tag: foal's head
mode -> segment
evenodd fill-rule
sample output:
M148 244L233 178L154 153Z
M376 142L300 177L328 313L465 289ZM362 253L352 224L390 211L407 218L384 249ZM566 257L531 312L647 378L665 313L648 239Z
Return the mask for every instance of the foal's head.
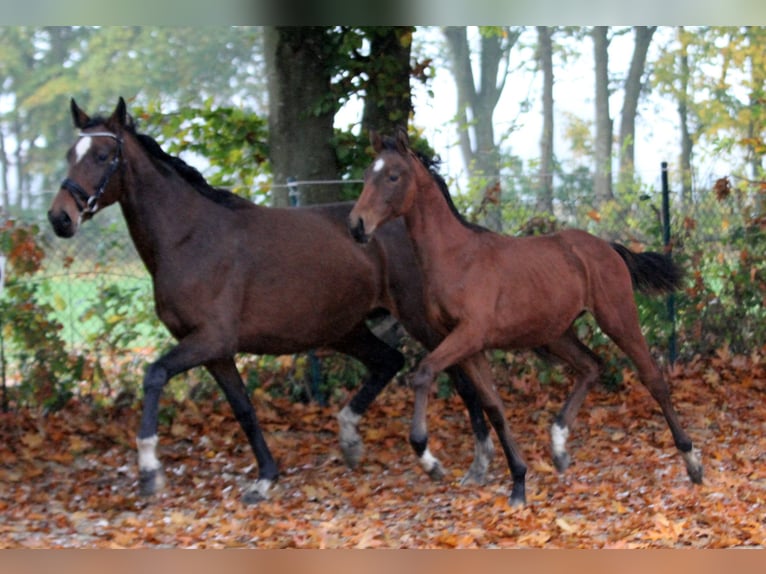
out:
M356 241L365 242L372 236L376 229L388 221L406 213L412 205L417 187L418 167L426 171L415 154L410 148L406 132L399 129L395 138L383 138L375 132L371 132L370 140L377 157L365 172L363 190L349 216L349 226Z
M123 152L123 134L126 127L131 127L132 121L127 114L124 100L120 98L115 110L108 119L98 118L90 118L72 98L70 108L75 127L80 130L77 139L67 153L69 168L67 175L52 202L48 217L56 234L62 237L70 237L75 234L82 220L90 218L97 210L117 201L120 193L119 174L124 165Z

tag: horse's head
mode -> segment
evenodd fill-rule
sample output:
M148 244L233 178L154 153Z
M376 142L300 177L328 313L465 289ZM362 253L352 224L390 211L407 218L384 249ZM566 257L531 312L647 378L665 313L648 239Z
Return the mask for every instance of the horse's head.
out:
M415 168L418 160L410 148L406 132L402 129L398 131L395 138L383 140L376 132L372 132L370 138L376 157L365 173L363 190L349 216L349 227L354 238L360 242L366 242L372 236L376 229L388 221L406 213L412 205L417 186Z
M123 133L131 120L127 114L124 100L120 98L115 110L108 119L91 118L71 100L71 111L75 127L79 129L77 139L66 155L69 166L67 175L53 201L47 216L56 234L62 237L71 237L77 232L80 222L89 218L98 210L118 200L120 191L119 174L124 163L123 156Z

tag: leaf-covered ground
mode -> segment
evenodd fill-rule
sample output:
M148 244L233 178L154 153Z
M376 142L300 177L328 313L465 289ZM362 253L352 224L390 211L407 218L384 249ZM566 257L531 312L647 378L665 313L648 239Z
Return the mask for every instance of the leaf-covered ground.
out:
M298 405L256 393L256 408L283 473L268 502L246 507L239 500L243 485L257 476L253 458L226 404L215 400L164 405L168 417L161 428L160 452L169 482L164 493L150 500L138 498L134 443L139 414L135 405L95 409L75 402L48 418L19 412L0 415L0 548L108 547L255 548L517 548L763 547L766 542L766 364L762 351L746 358L722 353L717 357L676 367L670 377L674 400L685 426L704 455L705 483L696 487L689 482L659 409L642 386L628 376L623 390L611 393L599 387L587 398L569 442L574 464L561 476L550 463L548 429L569 388L561 384L541 386L533 379L500 382L512 428L523 448L529 468L527 479L528 506L520 509L508 506L509 478L499 447L485 486L460 486L459 479L470 463L473 449L466 417L458 399L433 399L430 404L430 445L452 474L442 483L431 482L418 467L407 441L412 399L409 389L392 383L361 423L367 447L362 465L352 472L343 465L337 443L336 406Z

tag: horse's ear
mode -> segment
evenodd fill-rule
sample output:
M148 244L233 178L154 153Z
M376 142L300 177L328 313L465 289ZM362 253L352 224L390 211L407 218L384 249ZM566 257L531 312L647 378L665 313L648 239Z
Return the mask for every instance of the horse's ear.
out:
M370 130L369 135L371 144L376 154L380 152L383 148L382 138L378 132L374 130Z
M90 117L78 106L73 98L71 98L70 103L70 108L73 120L75 127L81 129L90 121Z
M402 127L398 127L396 133L396 144L397 148L400 153L405 154L409 149L409 141L406 129Z
M127 125L127 116L126 105L124 99L120 97L117 105L112 115L109 119L107 123L110 125L114 125L116 123L118 127L123 128Z

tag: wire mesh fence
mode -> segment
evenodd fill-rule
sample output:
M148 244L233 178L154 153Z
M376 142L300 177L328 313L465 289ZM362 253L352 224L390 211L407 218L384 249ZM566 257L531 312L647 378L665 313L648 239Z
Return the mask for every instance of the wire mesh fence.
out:
M60 326L60 336L67 353L86 357L95 377L106 359L121 366L123 374L137 385L144 362L172 341L155 316L151 280L137 254L118 209L110 209L83 224L76 237L66 240L54 236L43 216L26 222L39 225L39 239L45 254L42 268L32 276L15 279L40 286L35 295L46 303ZM681 360L727 347L743 354L766 344L765 282L764 257L766 250L763 219L758 219L752 193L730 189L725 193L709 189L684 198L671 190L669 207L670 237L674 257L686 270L686 284L675 300L677 353ZM655 188L631 204L602 206L601 210L570 208L559 214L557 225L583 228L599 236L623 242L635 249L663 249L661 191ZM515 197L504 197L501 202L507 233L525 233L551 230L550 225L534 226L534 207ZM665 301L639 301L644 324L653 345L667 352L669 326ZM3 365L9 381L16 380L18 366L29 360L35 350L14 345L8 329L33 327L6 323L3 327Z

